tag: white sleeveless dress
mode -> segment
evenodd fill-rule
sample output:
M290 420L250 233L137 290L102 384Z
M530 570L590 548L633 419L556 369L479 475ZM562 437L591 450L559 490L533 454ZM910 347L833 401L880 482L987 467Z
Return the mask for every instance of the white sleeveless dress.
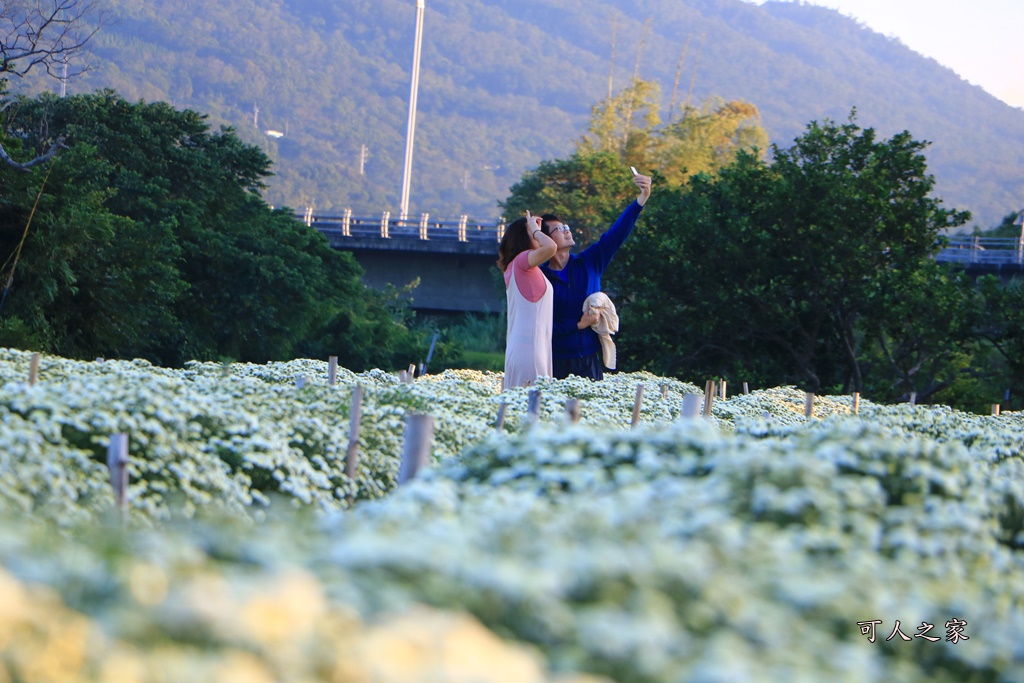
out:
M551 345L553 310L553 288L537 266L524 271L523 265L528 257L528 252L523 252L507 267L511 272L506 284L507 306L507 326L504 380L504 389L530 385L540 376L552 377L552 349ZM523 295L516 278L517 273L530 280L535 287L543 280L544 290L538 302L532 302Z

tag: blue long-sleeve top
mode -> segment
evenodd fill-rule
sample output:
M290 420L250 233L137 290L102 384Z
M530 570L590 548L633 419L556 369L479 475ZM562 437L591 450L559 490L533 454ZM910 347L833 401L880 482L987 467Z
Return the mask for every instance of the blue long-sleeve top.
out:
M552 284L554 293L553 308L552 358L566 359L581 358L601 350L599 336L589 327L579 330L577 325L583 313L583 303L591 294L601 291L601 276L618 250L632 231L643 207L635 201L627 207L610 228L596 242L577 255L570 255L565 267L557 271L550 268L550 262L540 267Z

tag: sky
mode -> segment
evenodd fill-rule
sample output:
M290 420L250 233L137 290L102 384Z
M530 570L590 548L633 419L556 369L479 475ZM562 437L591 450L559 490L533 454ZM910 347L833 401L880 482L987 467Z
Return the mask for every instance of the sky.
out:
M948 67L970 83L980 86L994 96L1015 107L1024 107L1024 0L801 0L806 4L833 8L884 35L898 38L907 47ZM765 0L750 0L762 5Z

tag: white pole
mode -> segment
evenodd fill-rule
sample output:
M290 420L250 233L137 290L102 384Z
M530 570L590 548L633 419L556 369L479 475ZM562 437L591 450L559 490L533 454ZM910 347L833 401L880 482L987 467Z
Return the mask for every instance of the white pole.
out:
M415 127L422 38L423 20L425 5L425 0L416 0L417 12L413 62L411 82L404 166L400 210L400 218L404 220L408 214L411 173Z

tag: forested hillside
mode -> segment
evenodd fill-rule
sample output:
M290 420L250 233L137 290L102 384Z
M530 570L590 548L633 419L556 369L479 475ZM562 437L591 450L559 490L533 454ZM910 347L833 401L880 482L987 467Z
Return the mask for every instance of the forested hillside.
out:
M591 106L636 75L660 83L663 121L682 105L714 95L755 104L773 141L786 147L810 120L843 119L856 107L859 124L889 135L905 129L934 145L926 152L939 194L949 207L972 210L975 224L990 228L1024 201L1024 167L1019 150L1024 139L1024 112L1004 104L936 63L832 10L787 2L768 2L760 7L737 0L480 0L427 0L410 211L494 217L513 183L542 160L567 156L586 129ZM96 68L67 86L70 94L111 87L129 99L161 100L209 114L212 123L233 125L243 140L260 145L275 163L266 198L271 204L374 212L399 207L416 7L411 0L234 0L200 5L182 0L107 0L113 20L93 39L91 59ZM11 83L14 89L60 88L58 83Z

